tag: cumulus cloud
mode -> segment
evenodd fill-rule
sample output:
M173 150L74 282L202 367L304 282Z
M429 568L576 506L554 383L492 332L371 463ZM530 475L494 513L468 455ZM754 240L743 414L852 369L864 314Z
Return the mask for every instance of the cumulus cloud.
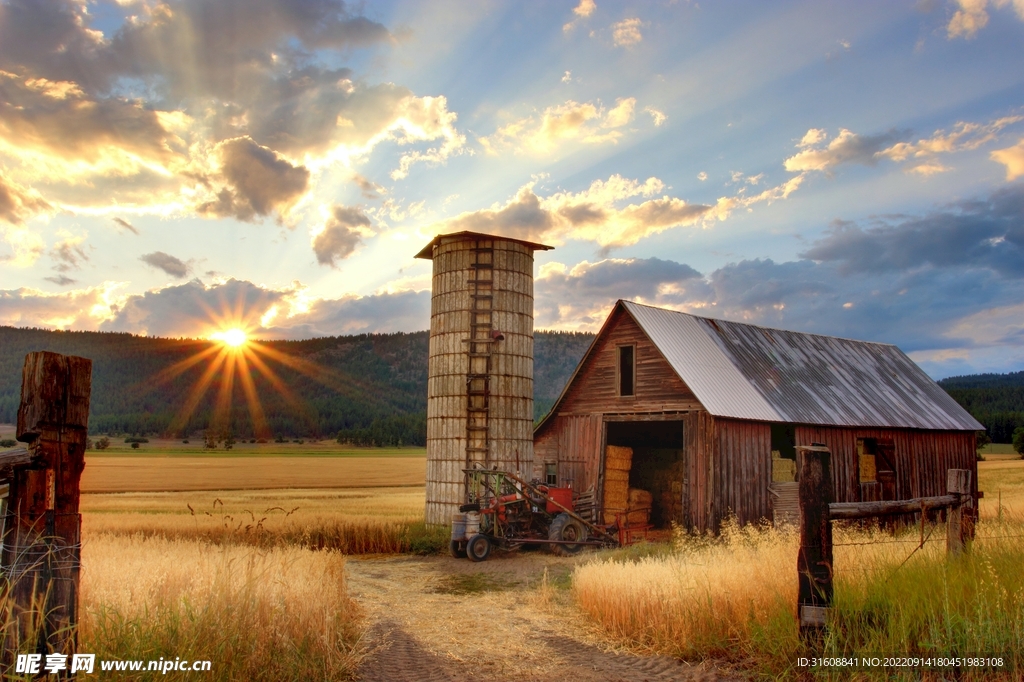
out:
M18 226L36 215L50 211L52 207L36 193L13 182L0 173L0 220Z
M176 257L161 251L156 251L142 256L138 259L145 263L164 272L169 275L178 279L182 279L186 277L190 269L189 265Z
M747 196L745 186L733 196L720 198L712 205L694 204L663 194L666 185L654 176L642 182L613 175L606 180L596 180L586 189L577 193L562 191L543 198L535 192L536 180L525 185L508 202L485 209L463 213L430 226L429 230L438 233L466 230L498 234L515 238L559 244L567 240L589 241L598 244L604 250L634 244L642 239L676 227L705 225L726 219L736 210L788 198L801 184L805 177L801 174L778 186L768 188L757 194Z
M1006 177L1007 181L1012 181L1024 175L1024 137L1016 145L1006 148L994 151L989 155L993 160L1006 166Z
M612 25L612 34L613 44L618 47L631 47L642 42L643 37L640 29L643 27L643 22L637 17L625 19Z
M591 16L596 9L596 4L594 0L580 0L579 4L573 9L574 18L571 21L563 25L563 32L571 32L579 22Z
M800 256L811 260L834 263L843 274L870 273L918 268L925 266L942 267L985 268L1010 278L1024 278L1024 186L1018 185L999 190L986 199L961 202L922 217L909 218L896 222L883 222L867 228L848 223L839 223Z
M258 145L249 136L226 141L218 145L220 154L222 176L228 185L218 192L216 199L202 204L197 208L198 212L220 217L231 216L244 221L251 221L257 217L266 216L275 211L283 214L302 197L309 185L310 172L305 167L294 165L269 148Z
M598 102L579 103L572 100L547 108L540 114L516 120L500 128L494 134L479 139L486 152L494 154L509 150L520 151L536 154L547 154L568 141L580 141L593 144L615 143L623 136L621 129L633 121L636 102L635 98L618 98L614 107L607 109Z
M362 210L356 207L339 206L334 206L328 219L319 231L312 236L311 243L319 264L336 267L338 261L346 259L353 253L364 237L372 236L371 221Z
M644 107L644 112L648 113L651 117L655 127L660 127L667 119L667 115L652 106Z
M340 162L347 165L387 142L401 149L393 177L404 178L416 164L437 164L464 150L465 137L455 128L456 117L443 97L420 97L398 84L369 84L335 62L344 51L393 40L385 27L362 16L340 0L246 0L154 2L140 3L137 14L114 28L99 25L84 3L69 0L49 3L14 0L0 5L0 162L6 165L10 179L38 191L40 199L69 210L150 212L162 215L191 212L247 220L288 210L315 174ZM280 189L275 195L263 182L269 175Z
M978 31L986 26L990 18L986 10L987 0L957 0L959 8L952 16L947 26L947 34L950 39L960 37L971 39L975 37Z
M794 172L820 171L829 172L836 167L845 164L875 165L880 161L887 160L905 164L906 171L926 175L948 170L935 158L940 155L974 150L997 139L1003 129L1024 120L1023 116L1010 116L996 119L988 123L959 122L948 130L937 130L931 136L913 141L906 141L911 135L909 131L895 131L870 136L860 135L843 128L827 145L821 146L828 138L827 132L821 129L810 129L796 146L803 150L785 160L785 169Z
M120 290L124 283L108 282L98 286L58 293L50 293L27 287L10 290L0 290L0 324L12 326L66 329L93 330L113 315L121 299ZM67 278L58 277L50 280L60 285L68 284Z

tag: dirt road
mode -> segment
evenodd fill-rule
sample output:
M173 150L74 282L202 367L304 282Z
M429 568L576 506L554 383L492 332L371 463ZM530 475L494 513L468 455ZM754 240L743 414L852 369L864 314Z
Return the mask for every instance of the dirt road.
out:
M365 682L440 682L454 680L514 679L520 682L557 680L591 682L692 680L713 681L728 679L712 669L688 665L667 657L645 657L607 651L579 622L573 624L571 608L557 608L568 596L555 585L566 585L575 559L558 558L544 552L492 556L487 562L477 563L445 557L398 557L348 560L347 568L350 591L367 612L369 623L368 645L372 650L359 672ZM551 588L542 590L545 568Z

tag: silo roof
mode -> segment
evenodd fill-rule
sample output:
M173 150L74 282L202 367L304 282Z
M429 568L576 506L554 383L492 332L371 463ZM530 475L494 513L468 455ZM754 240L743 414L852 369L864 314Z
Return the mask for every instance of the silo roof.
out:
M508 237L467 231L463 231L453 233L438 235L432 240L419 252L414 257L432 260L434 247L443 239L453 238L470 239L480 239L499 240L515 242L524 245L533 250L550 250L555 247Z

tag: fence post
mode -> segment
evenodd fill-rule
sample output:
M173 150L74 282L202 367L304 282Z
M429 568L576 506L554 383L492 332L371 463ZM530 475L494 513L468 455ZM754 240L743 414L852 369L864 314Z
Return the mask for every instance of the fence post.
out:
M91 360L49 352L32 352L25 357L16 435L33 452L30 466L12 470L6 528L0 564L8 581L8 600L14 621L3 643L5 663L18 652L73 654L76 650L81 537L80 478L83 471L91 388Z
M958 497L958 501L950 507L947 517L947 553L955 556L963 552L965 545L966 528L964 522L963 507L971 502L971 470L950 469L947 473L947 492Z
M805 634L825 627L828 607L832 604L833 595L832 572L832 530L829 515L829 505L833 499L833 486L830 468L830 452L827 447L817 444L810 446L796 446L800 454L799 493L800 517L800 547L797 566L799 583L798 598L798 616L801 633Z

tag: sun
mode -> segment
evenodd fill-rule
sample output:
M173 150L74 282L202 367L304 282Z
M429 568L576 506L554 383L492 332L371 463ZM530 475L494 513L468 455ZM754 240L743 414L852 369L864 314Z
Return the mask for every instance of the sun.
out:
M241 329L237 328L232 328L211 334L211 339L217 340L232 348L239 348L245 345L248 341L247 334Z

